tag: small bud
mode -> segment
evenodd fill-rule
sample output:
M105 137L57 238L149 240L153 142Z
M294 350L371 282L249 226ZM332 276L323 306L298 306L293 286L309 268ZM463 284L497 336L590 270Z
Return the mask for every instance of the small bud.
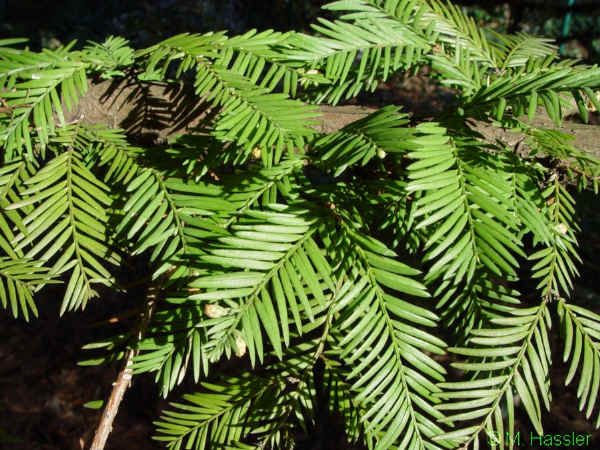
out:
M377 155L380 159L384 159L386 157L387 153L384 151L380 149L377 150Z
M240 334L236 334L235 343L235 349L234 349L236 356L241 357L245 355L247 347L246 343Z
M557 231L562 234L566 234L568 230L567 224L561 223L557 225L556 228Z
M207 317L212 318L219 318L224 316L227 315L228 311L227 309L220 306L221 305L213 304L206 304L204 307L204 312Z
M259 147L255 147L252 151L253 158L257 160L261 158L261 150Z

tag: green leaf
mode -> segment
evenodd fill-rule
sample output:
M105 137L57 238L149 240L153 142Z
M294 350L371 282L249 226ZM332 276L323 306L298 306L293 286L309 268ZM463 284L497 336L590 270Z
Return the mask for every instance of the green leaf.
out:
M83 406L84 408L93 409L99 409L103 407L104 405L104 400L96 400L85 403Z

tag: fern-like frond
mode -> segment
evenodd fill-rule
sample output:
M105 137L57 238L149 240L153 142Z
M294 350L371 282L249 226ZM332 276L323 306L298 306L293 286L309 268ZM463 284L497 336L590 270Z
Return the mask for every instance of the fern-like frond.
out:
M577 242L575 235L579 228L574 219L574 199L560 183L557 176L553 175L548 187L544 190L542 194L546 204L545 209L548 222L547 227L551 237L549 242L541 249L532 254L529 258L535 262L532 277L540 280L537 287L541 290L544 296L557 296L564 295L569 296L573 288L573 279L579 275L575 262L582 262L576 250Z
M245 422L255 413L255 408L260 402L281 394L281 387L279 383L247 376L243 378L231 378L220 384L201 383L205 391L182 396L185 403L171 403L172 410L165 410L159 421L155 422L157 435L153 439L165 442L170 449L186 448L205 449L226 446L236 443L252 430L245 426ZM258 448L252 445L252 449Z
M452 411L452 415L445 416L440 422L467 422L467 426L441 435L435 439L455 440L463 448L467 448L472 442L473 448L479 448L480 434L485 432L484 440L503 447L513 448L514 443L512 437L505 443L505 436L514 437L515 423L515 405L514 394L518 395L536 431L543 435L541 420L541 403L548 411L551 397L549 386L549 367L551 363L551 354L548 333L552 323L545 299L539 306L523 309L512 308L504 317L489 319L494 327L471 330L470 347L448 348L454 353L470 357L466 362L452 363L453 367L473 375L468 381L448 382L438 384L444 391L435 395L448 401L435 407L441 411ZM506 427L504 415L507 419Z
M336 248L346 247L345 256L350 259L347 275L352 284L334 307L339 316L333 326L339 335L334 344L340 357L351 369L347 377L351 380L352 400L357 406L369 447L379 449L400 448L440 448L430 440L432 435L443 432L429 417L437 400L431 394L438 391L432 381L443 381L445 369L431 357L430 353L443 354L444 342L416 326L432 327L436 325L437 316L426 308L400 298L408 296L429 297L426 287L413 278L420 272L392 257L396 254L374 238L358 234L342 223L345 239L333 241ZM442 419L442 415L435 412L432 417Z
M113 186L117 184L125 185L136 175L141 168L141 160L147 151L139 147L134 146L128 143L124 130L108 128L104 125L98 124L93 125L82 123L57 128L55 133L50 139L50 143L64 148L73 148L80 152L85 162L87 167L104 175L104 182Z
M208 217L223 211L234 211L236 206L219 197L223 192L222 188L204 183L188 183L176 178L163 179L162 173L152 169L142 169L127 186L129 197L123 208L124 215L116 231L125 235L133 243L133 253L138 254L152 248L150 260L157 265L153 277L157 277L174 266L177 253L184 253L188 258L202 252L201 239L220 233L217 224Z
M486 35L484 28L477 25L475 21L470 17L458 6L451 3L440 0L428 0L428 10L423 14L421 23L424 28L431 25L437 37L437 40L445 46L456 51L464 51L477 61L484 67L497 67L495 48L490 43Z
M0 299L3 308L10 309L16 319L20 314L28 322L30 313L37 317L37 309L33 299L33 294L37 289L50 281L48 274L48 268L44 267L40 267L38 261L24 258L19 259L0 257Z
M202 66L210 62L217 68L241 75L257 86L271 92L282 81L282 92L294 97L299 83L323 78L310 73L297 64L291 64L282 58L280 48L288 45L287 41L295 33L291 32L283 33L268 30L258 33L253 29L244 34L228 38L225 33L207 33L202 35L185 33L170 38L137 53L137 57L146 61L148 74L161 73L161 79L165 76L169 64L175 60L178 64L177 75L197 65ZM197 85L202 85L198 82L204 77L196 76ZM207 92L215 89L209 86ZM206 90L199 88L198 93Z
M132 65L134 61L134 50L128 45L129 41L121 37L109 36L103 43L99 43L88 41L88 45L83 49L81 53L83 61L88 62L93 70L100 72L103 79L109 79L116 76L125 76L123 69Z
M412 255L417 254L424 243L424 234L415 230L414 216L413 214L416 202L416 199L406 191L407 182L396 180L386 180L381 183L368 183L369 186L376 195L377 203L371 210L375 222L380 224L380 230L389 230L393 237L391 248L402 247ZM382 218L380 208L383 207L384 213Z
M557 46L552 44L553 40L534 36L522 32L512 35L502 34L497 32L491 31L493 38L492 44L496 49L496 55L499 62L499 70L503 70L523 66L532 58L544 58L557 54Z
M508 109L516 118L528 112L531 119L537 105L539 85L533 82L534 79L546 74L549 64L556 58L556 47L550 44L551 40L533 37L523 33L514 36L488 31L494 38L484 45L491 59L483 64L479 58L475 57L473 47L456 44L453 51L443 47L430 56L432 68L441 74L441 84L460 89L462 97L466 97L466 105L472 114L480 113L484 109L500 120ZM539 99L550 98L553 108L547 110L553 119L560 116L560 102L555 89L551 88L549 92L544 92ZM508 78L512 79L511 83L517 81L524 75L530 76L528 81L519 85L521 89L510 92L514 86L506 84ZM552 69L559 70L561 65L557 65Z
M157 435L153 439L165 442L170 449L191 448L200 450L216 448L247 449L294 449L294 426L299 425L305 429L314 427L312 413L314 409L314 386L312 376L314 341L308 341L286 350L284 363L268 364L260 374L245 373L238 377L227 377L213 383L205 382L201 383L203 391L183 396L185 403L171 403L171 409L164 411L159 421L155 422Z
M401 449L432 450L489 447L514 448L515 408L520 402L538 433L542 433L542 410L550 408L550 304L556 303L564 337L564 362L568 363L567 385L577 378L576 396L588 419L596 412L600 380L600 315L565 301L574 289L578 262L574 200L562 181L578 177L581 186L600 180L600 161L576 149L566 134L525 123L543 109L556 124L576 105L586 122L592 105L599 110L600 68L560 59L551 41L522 33L510 36L483 29L459 7L445 0L338 0L324 7L338 18L317 20L313 35L252 30L232 38L225 32L177 35L136 53L123 38L113 37L72 52L72 45L38 53L18 48L21 39L0 39L0 307L26 319L37 314L34 296L44 285L62 281L65 287L60 313L84 307L103 285L125 291L151 279L140 324L85 346L105 354L82 365L134 358L128 367L135 375L151 371L164 398L191 375L201 390L163 412L155 437L172 449L286 449L302 446L304 437L323 443L343 427L347 439L373 450ZM193 132L170 140L168 144L142 148L128 143L127 131L66 121L63 108L71 109L86 91L89 74L106 78L132 76L140 83L193 81L194 111L206 110ZM338 102L374 88L395 73L429 67L433 78L454 89L439 123L423 122L413 127L398 107L388 106L330 134L319 134L317 102ZM474 130L472 118L524 134L529 152L526 156L499 140L492 144ZM111 276L125 253L148 267L148 278L121 285ZM527 261L542 297L535 306L521 304L520 264ZM447 344L434 332L439 325L455 339L449 351L466 358L450 362L466 379L446 381ZM208 378L222 362L228 371L241 370L215 381ZM136 305L116 315L118 321L139 314ZM188 123L177 110L174 131Z
M405 126L408 122L406 114L399 114L399 107L387 106L371 114L344 127L340 130L318 139L312 146L311 151L322 165L335 168L334 176L338 176L350 166L359 162L364 167L373 157L378 156L383 159L387 152L400 153L407 149L403 143L414 134L412 130Z
M25 146L29 159L33 157L31 125L34 126L42 147L48 142L48 138L55 131L55 114L60 124L64 126L63 103L69 110L78 103L79 96L84 94L87 90L86 64L75 59L64 56L63 51L34 53L23 49L10 54L10 60L0 63L0 80L7 79L6 84L0 92L0 97L9 111L0 113L0 140L4 141L5 157L9 160L21 154ZM16 74L10 69L17 66Z
M546 169L542 166L524 161L512 153L508 148L499 155L510 168L509 182L512 187L511 197L515 214L518 216L521 228L519 235L521 239L528 233L532 233L534 246L540 243L549 246L553 233L549 225L544 206L545 200L539 187L546 173Z
M203 251L195 255L195 277L182 291L174 293L165 300L173 306L165 311L156 313L147 339L140 344L141 354L136 360L135 371L157 371L165 394L183 379L190 361L196 377L208 371L209 364L225 356L248 354L253 365L271 348L275 355L281 358L285 347L289 345L292 322L298 332L302 333L304 323L315 320L316 313L322 311L334 285L330 277L331 268L313 238L316 227L306 214L287 209L280 205L271 205L271 210L262 211L249 209L236 224L230 225L231 232L212 239L204 238ZM159 334L166 327L171 329L171 340L151 337L155 333Z
M481 87L483 82L483 78L478 61L474 60L468 50L458 46L455 53L451 54L441 51L430 56L431 68L436 72L440 74L440 84L460 90L462 95L469 96L478 91Z
M186 303L187 292L178 293L172 287L160 310L154 313L143 340L135 346L139 353L135 358L132 368L134 374L149 372L155 372L155 380L159 386L161 394L166 397L170 391L182 382L187 374L192 371L194 379L197 383L202 375L208 375L211 363L217 362L211 359L205 347L208 340L206 327L220 323L226 325L225 320L219 320L226 310L214 304L205 310L211 315L206 317L202 304ZM235 333L232 345L237 356L243 356L245 352L245 343L239 333ZM111 342L111 347L104 352L114 354L119 347ZM165 330L169 331L168 335L164 335Z
M26 50L16 49L10 46L28 41L25 39L15 38L17 39L5 39L1 40L0 49L0 89L5 90L12 89L19 79L30 79L30 73L33 71L39 71L45 69L50 68L64 57L66 53L73 43L66 47L61 47L53 51L46 49L41 53L37 53Z
M320 102L325 99L335 105L342 97L349 98L355 96L363 89L375 90L378 81L384 81L393 73L402 67L411 67L413 58L417 61L428 46L427 41L400 21L384 18L362 17L358 20L350 21L341 20L332 22L319 18L319 24L312 27L325 37L296 34L289 39L290 49L285 50L286 59L297 61L320 72L332 85L322 90L315 101Z
M282 205L270 205L271 211L248 210L245 215L250 219L231 226L233 235L218 238L216 243L200 259L226 271L201 277L191 282L190 287L207 291L189 296L190 300L215 303L224 302L223 306L231 309L229 313L235 319L230 325L214 336L222 335L223 339L232 337L230 333L240 325L252 364L257 357L262 361L264 351L262 336L264 330L276 354L282 356L282 344L289 345L289 328L288 315L290 314L301 333L302 316L314 321L313 307L310 302L309 295L321 304L325 303L325 290L334 288L330 276L331 269L312 236L316 230L315 220ZM222 353L225 342L216 341L215 350Z
M19 213L19 211L9 210L5 209L8 205L19 200L20 196L20 192L26 189L24 181L31 177L35 170L32 164L28 161L23 159L7 162L0 170L0 213L0 247L4 253L12 258L17 259L23 257L23 252L15 248L11 243L15 237L15 229L21 232L25 232L25 227L23 224L23 214L31 212L32 207L30 206Z
M308 138L315 134L315 130L309 125L317 126L319 114L315 107L307 105L297 100L289 99L286 94L267 93L240 75L219 69L213 69L210 74L220 83L216 92L214 85L212 95L219 91L218 101L223 107L221 114L217 117L214 129L215 136L221 140L232 141L244 146L249 151L256 147L262 150L261 156L265 167L269 167L280 162L284 149L291 158L294 148L303 149Z
M198 61L218 57L220 45L227 40L226 32L210 32L205 34L194 34L184 33L173 36L150 47L136 52L136 59L143 61L146 70L145 71L148 77L154 77L165 78L170 64L173 60L178 62L177 75L194 67Z
M583 106L577 93L583 90L590 98L595 96L591 90L597 90L600 86L600 68L581 65L573 66L573 62L568 61L551 64L553 58L549 56L543 60L529 60L528 64L513 73L491 75L484 85L465 102L465 109L472 112L484 109L491 112L498 120L502 119L505 111L510 110L515 118L527 113L531 121L534 117L539 104L543 105L547 113L552 120L559 124L562 119L562 112L569 104L565 99L561 98L561 94L573 94L581 109Z
M149 248L154 248L150 258L152 262L164 262L173 257L185 245L184 222L177 212L179 206L175 204L175 196L169 192L167 185L160 172L152 169L145 169L132 179L125 190L130 194L123 208L124 215L117 229L117 233L126 233L127 239L133 243L133 253L140 253ZM199 195L187 199L186 206L190 214L204 216L212 214L204 208L204 203L209 209L211 198L218 203L219 199L214 198L220 190L201 184L195 184L188 189ZM166 267L154 275L157 276L170 266ZM191 250L185 249L192 254Z
M215 125L216 135L221 139L235 142L246 147L247 153L255 147L263 149L262 157L266 167L278 162L285 148L291 156L293 148L303 148L306 138L315 133L309 126L318 115L315 109L296 100L291 100L285 92L280 94L269 93L280 79L284 79L284 89L294 93L298 77L284 66L273 63L272 68L259 83L259 78L269 56L273 54L270 47L287 41L287 35L269 32L259 34L251 33L229 40L223 33L199 35L178 35L139 53L139 57L151 54L147 62L147 72L156 72L160 66L164 77L170 61L179 60L178 72L193 68L197 69L194 83L196 94L214 106L222 108Z
M100 167L106 167L104 182L109 183L119 183L126 186L138 172L140 168L139 158L144 154L144 150L128 143L123 130L107 128L102 126L80 126L77 130L87 142L80 147L86 151L88 156L97 160Z
M418 160L408 167L411 181L407 187L408 192L424 191L424 195L418 200L414 218L422 217L415 228L429 227L431 234L425 245L426 253L424 261L431 261L432 265L426 279L454 279L455 285L462 280L470 280L479 264L484 265L490 272L500 276L506 275L515 276L518 262L512 253L525 256L516 235L518 221L511 210L509 172L502 163L491 155L481 152L481 144L471 138L464 139L454 138L451 144L443 129L430 124L421 124L416 129L424 135L413 139L414 150L407 155ZM479 149L479 156L474 150Z
M477 270L471 283L456 285L450 280L446 280L440 283L434 294L439 299L435 309L441 312L441 318L445 326L452 331L458 342L464 342L471 330L486 327L491 318L500 317L505 314L506 308L511 308L516 304L520 303L519 292L500 283L484 270Z
M107 193L108 188L86 168L79 154L72 150L68 150L53 159L24 182L27 189L20 192L21 199L4 208L12 211L33 205L34 209L23 218L25 230L17 235L14 240L15 249L24 250L26 258L36 258L40 261L53 261L49 274L54 277L70 270L70 277L61 308L61 312L85 306L88 300L97 294L92 285L99 283L108 286L113 278L101 262L102 260L115 265L119 263L119 257L107 244L110 233L106 226L108 218L106 208L112 202Z
M204 239L226 233L226 228L248 209L256 205L266 193L277 187L286 176L301 166L302 162L298 159L285 161L273 168L264 169L253 175L229 180L226 187L209 183L188 181L173 177L164 179L160 172L145 168L128 184L127 189L130 195L123 208L125 214L116 231L126 233L127 238L132 241L134 253L139 253L152 248L151 261L159 263L154 274L155 278L174 266L181 266L182 271L190 258L203 252Z
M230 38L222 43L222 52L219 57L218 62L219 67L226 67L230 70L248 78L250 82L261 88L266 88L268 92L272 91L281 83L281 91L291 97L296 97L298 84L309 82L315 78L314 74L308 72L295 64L290 64L283 60L280 49L288 45L288 41L295 33L291 32L283 33L268 30L258 33L253 29L244 34Z
M577 390L577 396L580 400L579 407L580 412L585 408L586 419L590 417L595 407L599 389L600 377L600 316L582 307L568 303L561 299L558 303L558 309L564 341L563 363L571 361L565 384L569 385L580 367L579 382ZM595 422L595 428L600 427L600 413Z

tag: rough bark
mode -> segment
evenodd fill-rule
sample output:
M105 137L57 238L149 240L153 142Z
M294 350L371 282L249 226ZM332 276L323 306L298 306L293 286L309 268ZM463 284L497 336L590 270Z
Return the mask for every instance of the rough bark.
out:
M105 124L110 126L123 128L143 142L152 143L163 142L170 137L187 131L202 124L202 120L207 114L206 106L202 105L195 98L191 87L186 85L167 85L163 83L141 83L134 81L123 80L90 83L89 91L81 100L77 107L66 116L67 121L81 121L92 124ZM538 127L555 129L574 136L573 146L600 158L600 127L596 126L564 121L561 128L555 125L545 114L539 113L531 124ZM320 110L322 114L320 131L329 132L336 130L375 111L375 107L353 106L322 106ZM487 140L494 142L497 138L512 146L521 140L521 135L477 121L476 128Z

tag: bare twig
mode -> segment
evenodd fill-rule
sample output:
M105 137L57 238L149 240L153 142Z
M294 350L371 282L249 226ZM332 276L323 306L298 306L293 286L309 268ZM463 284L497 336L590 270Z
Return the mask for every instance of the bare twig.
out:
M155 303L159 288L155 285L149 287L146 299L146 304L145 309L140 318L135 335L135 340L130 349L127 350L123 367L114 383L110 396L104 408L101 419L96 431L90 450L103 450L106 444L109 435L112 429L113 422L125 393L130 384L132 376L132 371L130 367L133 363L133 359L136 354L135 346L141 339L150 319Z

